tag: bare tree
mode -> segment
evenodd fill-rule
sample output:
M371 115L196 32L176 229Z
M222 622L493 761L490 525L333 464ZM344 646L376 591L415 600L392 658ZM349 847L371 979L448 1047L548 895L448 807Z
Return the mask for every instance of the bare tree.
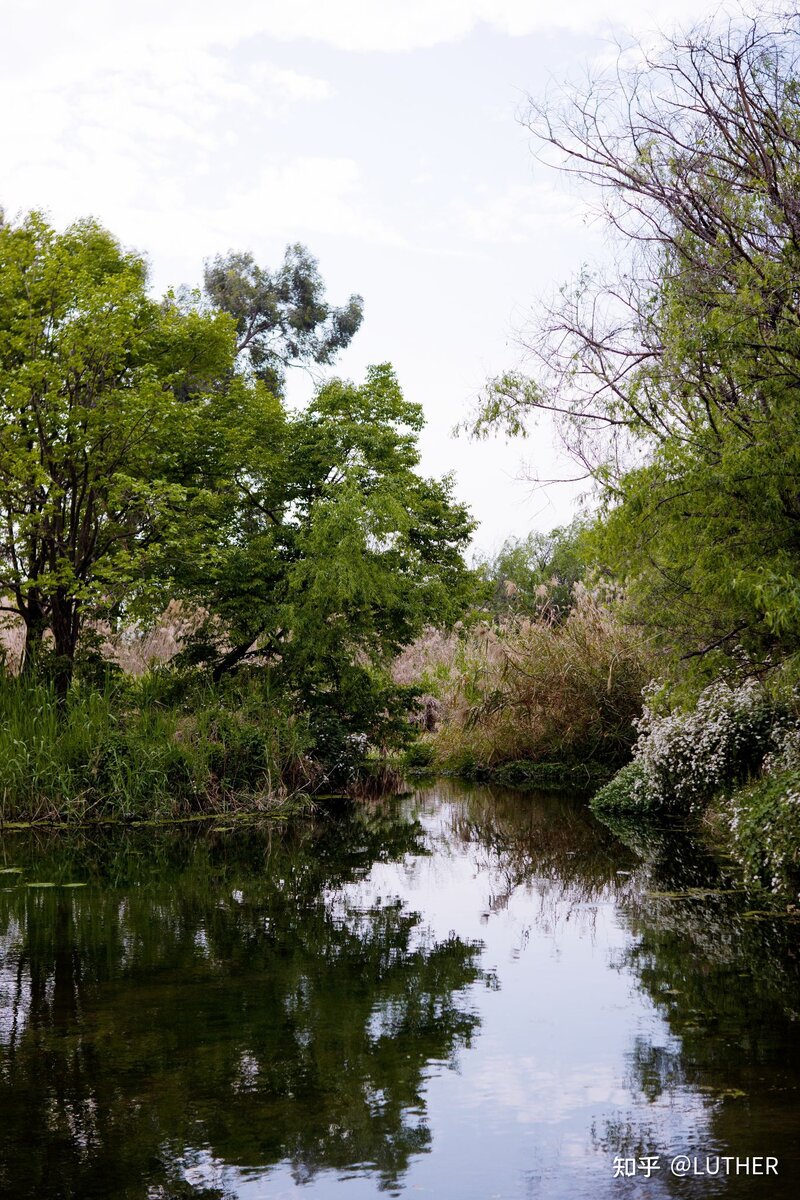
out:
M518 433L537 409L556 413L566 443L588 472L612 487L636 456L668 441L688 447L701 445L711 461L725 436L758 437L758 424L772 420L775 391L800 387L800 17L793 12L706 24L683 36L667 39L655 55L639 47L621 54L616 70L545 101L530 100L525 122L534 136L538 155L589 185L615 242L615 267L600 273L585 271L543 313L524 341L533 365L530 378L512 373L491 382L472 428L477 434L497 425Z

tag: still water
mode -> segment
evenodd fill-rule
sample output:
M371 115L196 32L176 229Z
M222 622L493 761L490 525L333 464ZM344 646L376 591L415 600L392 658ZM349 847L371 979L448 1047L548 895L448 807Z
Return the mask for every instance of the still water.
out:
M796 1197L800 1194L800 991L795 920L757 915L731 869L710 859L676 830L640 837L607 828L571 799L443 787L339 810L317 821L282 825L237 822L73 833L7 832L0 842L0 1196L97 1200L415 1197L569 1200L667 1196ZM778 1175L672 1176L671 1158L709 1156L778 1158Z

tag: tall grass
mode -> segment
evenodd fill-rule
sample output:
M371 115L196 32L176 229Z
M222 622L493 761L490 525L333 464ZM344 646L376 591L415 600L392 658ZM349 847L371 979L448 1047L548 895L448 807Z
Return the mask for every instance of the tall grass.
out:
M75 685L64 710L59 710L52 688L20 677L0 677L0 821L22 820L151 819L246 806L268 806L293 791L312 785L319 772L309 756L309 735L304 723L273 702L265 685L244 679L225 689L183 685L173 674L151 672L136 680L127 679L110 685L103 691Z
M512 619L498 626L482 625L447 637L435 631L406 651L395 667L399 681L419 684L438 701L438 726L425 737L433 747L436 765L455 768L487 767L518 760L573 763L591 761L615 766L624 761L636 736L633 722L641 708L641 691L651 674L649 653L640 635L622 622L604 594L579 584L574 588L572 609L564 620L546 611L540 619Z

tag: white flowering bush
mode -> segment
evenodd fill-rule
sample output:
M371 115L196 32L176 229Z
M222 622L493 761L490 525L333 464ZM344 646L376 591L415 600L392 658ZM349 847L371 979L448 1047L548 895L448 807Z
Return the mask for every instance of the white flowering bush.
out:
M632 763L621 772L595 798L596 808L688 812L704 804L722 789L760 770L769 754L790 753L795 744L787 706L776 703L758 682L751 680L735 687L719 681L704 690L693 710L659 714L652 705L652 693L646 700L641 717L636 722L638 735Z
M767 754L764 760L763 769L765 773L771 775L783 772L800 772L800 723L792 720L776 731L774 749Z

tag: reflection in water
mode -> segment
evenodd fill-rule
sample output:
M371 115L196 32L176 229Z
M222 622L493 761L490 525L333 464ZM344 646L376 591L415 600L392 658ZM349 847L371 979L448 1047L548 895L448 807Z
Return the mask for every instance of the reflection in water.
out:
M15 1197L189 1198L370 1195L383 1191L461 1197L794 1196L800 1181L794 1138L800 1065L796 1020L800 999L790 923L752 918L735 879L678 833L656 832L640 845L624 829L611 831L569 799L441 788L417 796L343 810L318 823L91 832L7 835L0 845L0 1192ZM779 1155L780 1179L675 1180L668 1173L669 1154ZM663 1170L651 1180L613 1178L613 1158L660 1154Z
M410 820L387 822L365 811L323 830L308 828L282 836L251 828L212 834L200 829L156 835L150 830L86 842L14 842L15 862L40 879L74 875L88 860L93 886L84 890L16 888L0 894L3 972L2 1177L10 1196L143 1196L179 1194L181 1165L194 1146L228 1164L251 1168L289 1160L295 1179L308 1180L321 1168L367 1168L388 1186L431 1141L421 1097L421 1070L431 1060L452 1060L460 1046L469 1044L477 1019L464 1002L463 989L477 978L476 950L454 936L434 941L421 927L419 915L392 897L355 909L341 890L379 859L420 852L420 826ZM184 1185L182 1194L215 1195L216 1191ZM327 896L339 894L335 913Z

